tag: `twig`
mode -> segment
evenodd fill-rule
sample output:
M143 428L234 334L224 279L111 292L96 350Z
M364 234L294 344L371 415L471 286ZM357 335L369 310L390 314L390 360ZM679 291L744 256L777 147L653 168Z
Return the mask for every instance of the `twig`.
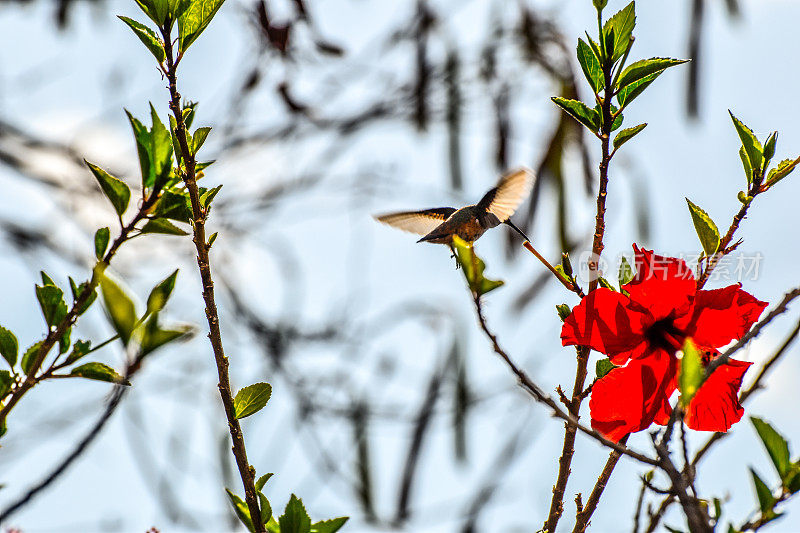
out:
M632 533L639 533L639 528L641 513L643 506L644 501L644 497L647 487L646 477L642 477L641 481L642 481L641 487L637 501L636 509L634 517L634 522L633 526Z
M532 245L529 241L523 241L523 246L535 256L544 265L550 270L553 274L569 291L574 292L582 299L585 295L582 289L578 285L567 279L552 266Z
M254 482L255 470L248 462L242 431L235 414L228 370L229 363L223 348L209 260L209 250L205 230L205 221L208 213L201 203L195 172L196 161L187 141L186 132L181 106L181 97L177 89L177 63L173 58L173 45L170 34L170 26L166 24L161 28L166 56L166 74L169 84L170 101L169 106L173 113L176 123L176 134L184 164L182 178L189 195L192 211L193 240L197 253L197 261L202 283L206 314L209 327L209 338L212 346L219 377L218 387L228 422L229 429L232 440L232 450L244 488L246 501L256 533L264 533L265 529L259 518L260 512Z
M600 499L614 469L621 455L619 451L613 450L610 454L604 467L584 507L577 512L575 525L573 529L573 533L584 533L589 525L591 517L596 509ZM619 443L626 444L628 437L627 434Z

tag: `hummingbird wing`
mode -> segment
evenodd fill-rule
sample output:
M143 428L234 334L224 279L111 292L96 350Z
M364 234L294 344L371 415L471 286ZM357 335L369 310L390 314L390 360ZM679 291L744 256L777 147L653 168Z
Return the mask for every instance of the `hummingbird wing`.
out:
M485 211L480 211L479 219L484 227L494 227L508 220L525 198L529 195L534 183L534 174L530 169L522 168L502 176L495 187L488 191L476 206Z
M423 236L428 234L444 222L456 209L449 207L436 208L417 211L400 212L374 216L375 220L401 230Z

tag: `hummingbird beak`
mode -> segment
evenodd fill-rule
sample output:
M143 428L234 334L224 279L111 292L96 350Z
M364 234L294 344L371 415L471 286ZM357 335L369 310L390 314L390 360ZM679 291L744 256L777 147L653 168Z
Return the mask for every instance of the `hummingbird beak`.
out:
M524 232L523 232L508 219L504 222L504 223L509 226L521 235L526 241L530 241L530 239L526 236Z

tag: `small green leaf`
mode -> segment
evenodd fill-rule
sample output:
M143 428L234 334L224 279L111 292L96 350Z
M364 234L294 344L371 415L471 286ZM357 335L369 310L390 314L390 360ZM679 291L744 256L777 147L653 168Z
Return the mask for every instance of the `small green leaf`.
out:
M596 363L596 379L600 379L606 376L613 369L618 368L607 358L599 359Z
M453 236L453 245L456 250L457 259L462 268L463 273L472 292L479 296L487 293L503 285L503 281L489 279L484 277L485 263L476 255L472 246L461 239L457 236Z
M268 473L261 476L256 480L255 485L256 491L260 492L264 490L263 489L266 483L274 474L272 473Z
M100 286L104 304L109 320L125 346L127 346L134 328L137 322L137 315L135 305L130 296L116 283L104 275L100 282Z
M141 234L162 234L184 236L189 234L189 233L171 223L167 218L155 218L149 220L141 229Z
M781 480L785 482L792 466L790 459L790 455L788 443L785 438L778 433L771 425L762 419L750 416L750 419L757 432L759 437L764 445Z
M56 286L56 284L51 277L44 272L45 271L40 271L40 276L42 280L42 285L49 285Z
M773 508L776 502L775 498L766 484L757 474L754 469L750 468L754 486L759 505L762 515L768 516L773 512Z
M800 491L800 463L792 463L789 473L787 475L784 485L788 491L792 494L794 494Z
M21 359L20 365L23 372L27 377L34 369L34 363L44 342L43 340L32 345L26 350ZM46 356L48 354L43 354L42 361Z
M661 71L649 75L625 86L617 92L617 98L620 108L624 108L629 104L645 90L663 71Z
M163 63L165 59L165 53L163 44L154 31L146 26L130 18L118 15L119 18L131 28L135 34L153 55L157 60L159 64Z
M694 396L701 385L704 378L704 372L700 355L695 345L690 338L685 340L683 347L683 356L681 359L681 366L678 378L678 383L681 394L680 400L681 404L684 408L688 407L691 400Z
M552 101L575 119L593 132L599 131L600 126L600 116L596 110L588 107L582 102L561 97L551 97Z
M156 314L147 320L143 329L139 350L142 357L169 343L188 337L194 332L194 327L187 325L172 326L176 329L163 329L159 324L158 315Z
M253 532L255 531L250 515L249 508L243 499L226 488L225 490L237 516L242 523L247 527L249 531Z
M272 517L273 513L271 505L269 501L263 493L259 491L258 493L259 501L260 512L261 522L263 524L267 523Z
M111 175L104 170L97 166L84 160L94 175L100 185L103 192L109 200L117 213L120 217L126 211L130 198L130 189L126 184L117 178Z
M176 270L152 289L147 300L147 313L150 314L158 312L162 310L166 304L173 290L179 269Z
M169 5L168 0L135 0L144 13L154 22L159 26L163 25L169 12Z
M49 327L57 326L67 315L67 308L64 299L63 291L58 286L48 284L41 286L36 285L35 289L36 295L46 322Z
M0 373L0 399L4 398L5 396L11 389L14 379L9 371L3 369Z
M606 279L603 277L599 277L598 280L600 286L607 289L617 292L616 288Z
M91 349L91 341L78 340L74 344L71 352L65 361L66 364L70 364L75 362L87 354Z
M110 237L110 231L108 227L104 227L97 230L95 234L94 241L96 258L99 260L102 260L104 256L107 249Z
M262 409L267 403L271 395L272 389L270 384L262 382L247 386L241 389L235 396L234 401L235 419L241 419L251 415Z
M739 151L739 155L742 162L748 185L752 183L753 177L753 170L746 152L744 147L740 147Z
M14 333L0 325L0 355L7 361L11 368L13 368L17 361L19 349L18 341Z
M198 152L204 143L208 135L211 130L211 127L201 127L196 130L192 136L192 140L193 150L195 154Z
M210 205L214 198L221 189L223 185L219 185L215 187L210 189L200 188L201 195L200 196L201 205L204 207L208 207Z
M585 35L590 46L596 57L602 62L602 53L599 46L597 42L596 43L586 31Z
M792 172L797 165L800 164L800 158L794 160L786 159L780 162L776 168L769 171L766 182L767 186L772 186Z
M149 148L150 166L151 171L145 184L146 187L152 187L153 191L160 191L169 178L172 168L172 162L173 146L171 140L171 135L159 118L154 106L150 103L152 127L150 133L150 144Z
M622 256L618 273L618 281L621 288L632 280L634 276L633 270L630 264L625 256Z
M659 74L670 67L685 63L688 61L669 58L652 58L635 62L623 70L619 77L617 84L617 89L620 89L653 74Z
M763 148L750 128L745 125L728 110L736 130L748 157L751 167L756 171L761 169L763 158Z
M635 2L632 1L624 8L610 18L603 26L603 36L610 36L613 32L613 55L612 48L607 46L606 49L610 56L613 63L622 56L631 44L631 38L636 19L635 12Z
M191 211L189 207L189 200L188 196L169 191L164 191L156 206L154 216L161 217L181 222L189 223L191 219Z
M69 281L73 298L73 302L77 302L83 294L89 287L89 282L83 282L78 286L70 276ZM77 311L78 315L82 315L92 304L97 296L96 288L93 288L91 293Z
M698 236L706 255L710 256L716 252L719 246L720 240L720 234L716 225L707 213L687 198L686 199L692 219Z
M776 131L770 135L765 143L764 148L764 161L763 165L764 169L768 168L769 164L775 153L778 134L778 132Z
M214 232L209 238L207 244L207 248L208 246L209 250L215 241L218 235L218 232Z
M309 517L302 501L292 494L290 500L285 508L284 513L279 519L280 529L281 533L310 533L311 526Z
M586 42L579 38L577 48L577 58L585 76L595 94L604 88L604 75L598 58L590 46Z
M72 369L70 375L76 376L99 381L108 382L126 385L131 385L131 383L109 366L99 362L90 362Z
M179 52L184 53L206 28L222 5L224 0L193 0L188 9L182 14L178 20L179 30Z
M558 304L555 306L559 317L563 322L568 318L571 313L571 309L568 305L564 303L565 304Z
M334 533L340 530L348 520L348 517L339 517L337 518L331 519L314 523L311 527L311 533Z

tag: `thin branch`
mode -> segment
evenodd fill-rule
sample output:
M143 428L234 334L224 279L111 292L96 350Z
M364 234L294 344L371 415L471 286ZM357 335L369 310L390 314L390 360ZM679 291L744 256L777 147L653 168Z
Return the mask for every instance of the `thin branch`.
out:
M621 455L619 451L613 450L610 454L604 467L585 505L582 509L578 509L576 516L576 522L572 533L584 533L589 525L591 517L595 511L605 488L616 465ZM623 444L627 443L628 435L619 441Z

